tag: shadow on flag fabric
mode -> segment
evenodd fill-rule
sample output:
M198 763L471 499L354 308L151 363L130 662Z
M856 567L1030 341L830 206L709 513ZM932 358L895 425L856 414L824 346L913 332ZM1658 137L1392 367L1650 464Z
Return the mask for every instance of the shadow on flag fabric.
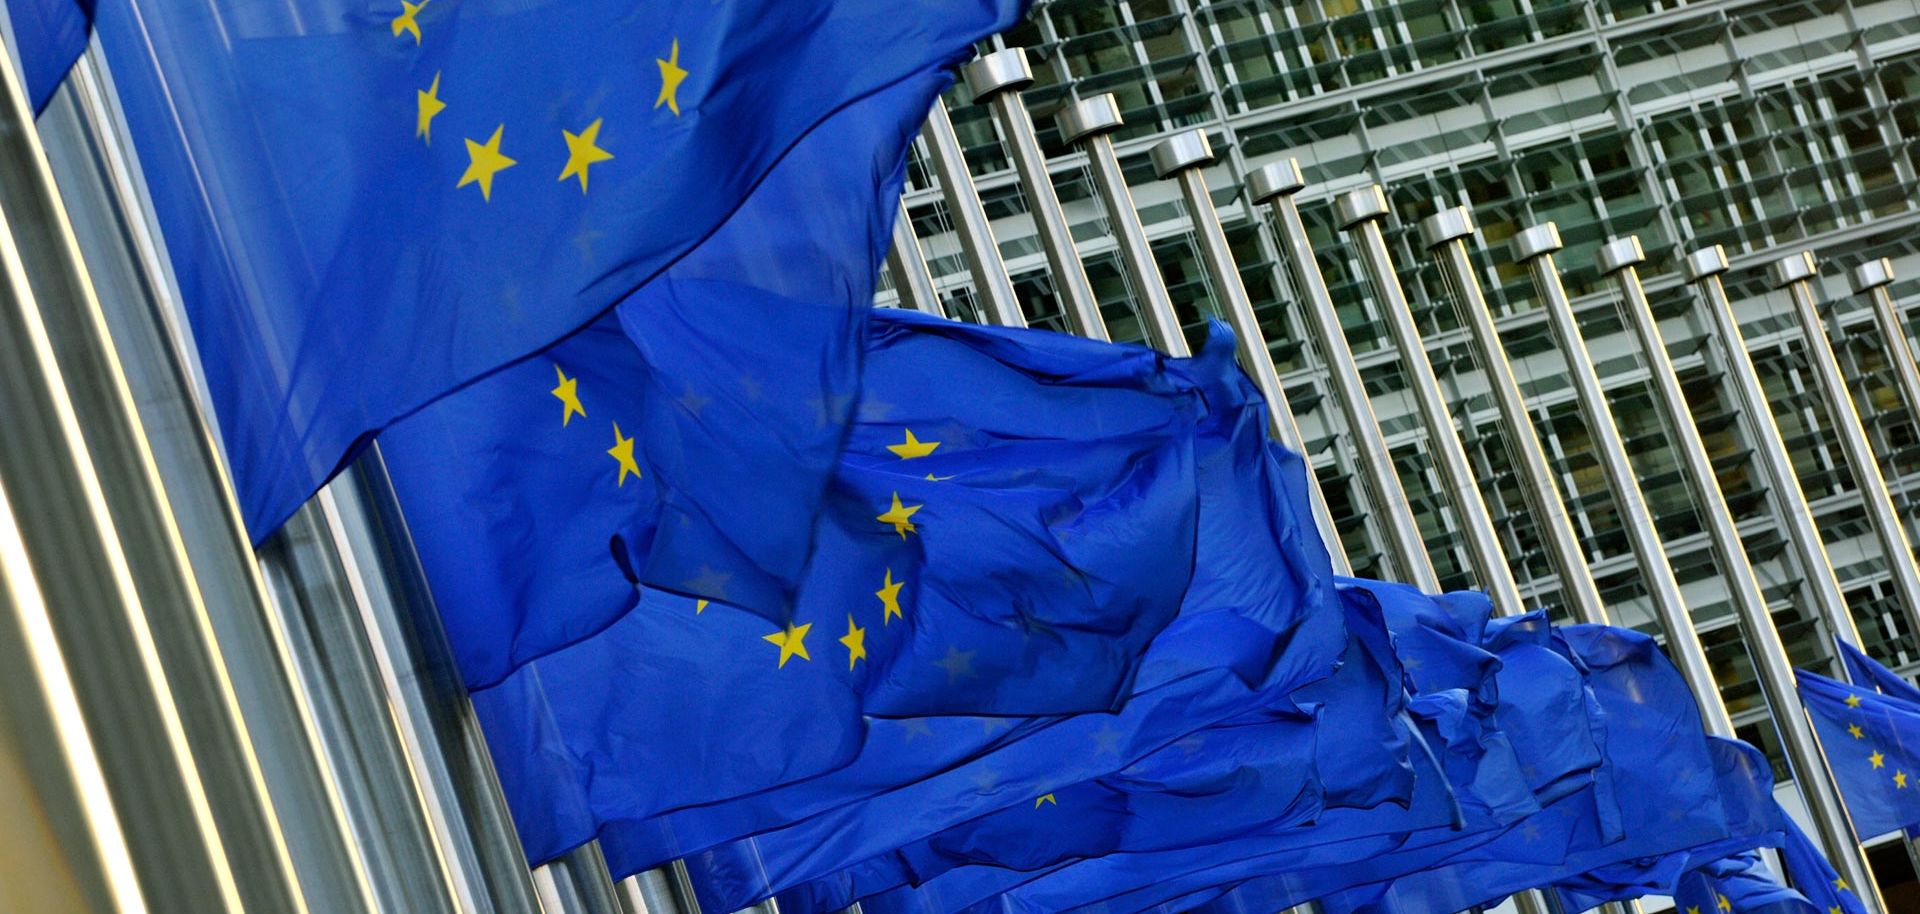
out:
M1920 706L1862 687L1845 684L1805 670L1797 670L1798 691L1819 736L1828 763L1858 834L1868 838L1920 824Z
M8 19L10 43L18 55L20 74L30 105L35 113L42 111L70 69L87 47L95 0L4 0L0 5Z
M288 4L122 0L99 7L95 21L193 333L248 528L257 541L269 534L378 430L443 394L561 339L649 283L715 231L792 147L828 117L958 62L975 42L1019 21L1021 0L768 0L659 4L590 0L559 4L367 0ZM850 310L832 337L805 339L817 386L850 403L854 368L831 359L860 339L859 309ZM803 553L765 558L774 572L797 575ZM925 107L897 109L899 132L912 133ZM823 480L829 464L793 468ZM807 411L804 396L784 402L784 409ZM838 414L819 430L831 438ZM841 205L823 197L810 210Z

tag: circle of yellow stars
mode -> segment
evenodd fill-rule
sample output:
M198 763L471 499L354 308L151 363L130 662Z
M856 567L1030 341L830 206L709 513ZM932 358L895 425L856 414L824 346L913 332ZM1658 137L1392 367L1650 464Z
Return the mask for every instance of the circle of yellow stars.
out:
M502 150L506 124L500 122L484 142L465 137L467 164L456 184L456 189L476 184L485 202L490 202L495 176L520 162ZM577 178L583 196L588 192L591 166L612 160L615 155L598 144L604 119L598 117L578 131L560 130L568 157L557 179L561 183ZM655 59L661 82L653 109L666 108L676 118L681 116L679 91L691 73L681 66L678 37L673 38L667 56ZM433 120L447 110L448 102L441 97L442 72L436 72L427 88L416 90L416 138L431 147ZM423 46L431 25L424 31L420 17L433 0L415 3L401 0L401 12L388 22L394 39L411 40L415 47Z

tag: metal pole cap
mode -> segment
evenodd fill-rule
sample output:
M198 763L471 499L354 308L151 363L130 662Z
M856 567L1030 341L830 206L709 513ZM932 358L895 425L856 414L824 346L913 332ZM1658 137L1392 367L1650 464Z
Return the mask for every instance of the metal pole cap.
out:
M1645 262L1646 258L1642 247L1636 236L1628 236L1609 241L1599 249L1596 255L1596 262L1602 274L1610 274Z
M1524 262L1562 249L1564 246L1555 222L1549 221L1524 229L1514 236L1510 243L1512 254L1517 261Z
M1817 264L1811 251L1802 251L1775 261L1768 266L1767 272L1770 285L1775 288L1781 288L1796 282L1810 279L1817 275Z
M1336 198L1336 215L1343 230L1372 219L1384 219L1390 210L1383 189L1377 184L1349 191Z
M1167 178L1184 170L1212 162L1214 155L1204 130L1196 129L1171 136L1152 147L1149 154L1159 178Z
M1249 177L1246 185L1253 204L1263 204L1279 196L1293 194L1304 188L1305 182L1297 160L1289 157L1256 169Z
M1683 264L1683 270L1688 282L1697 282L1707 277L1721 274L1729 271L1729 262L1722 245L1715 244L1688 254Z
M984 102L997 93L1021 89L1032 84L1034 80L1024 48L1014 47L995 52L977 58L964 66L964 77L976 103Z
M1470 236L1476 231L1470 212L1464 205L1439 211L1420 222L1419 231L1424 245L1429 248L1438 247L1448 242Z
M1850 273L1852 288L1857 293L1889 285L1894 281L1894 273L1890 260L1884 257L1859 264Z
M1090 136L1111 132L1120 128L1124 122L1116 97L1110 93L1076 102L1060 111L1055 119L1066 143L1075 144Z

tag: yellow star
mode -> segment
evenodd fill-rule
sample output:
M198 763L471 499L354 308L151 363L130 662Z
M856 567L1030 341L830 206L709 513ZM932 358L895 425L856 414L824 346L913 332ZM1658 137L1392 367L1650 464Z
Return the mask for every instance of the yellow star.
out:
M867 658L867 654L864 644L865 630L855 624L853 617L849 614L848 618L849 628L848 633L837 641L847 647L849 654L849 671L853 669L856 661Z
M654 106L656 110L663 105L667 106L677 118L681 113L676 92L689 73L680 67L678 62L679 50L677 37L672 42L669 58L657 59L662 81L662 86Z
M703 599L697 599L695 602L696 615L702 614L708 606L710 601Z
M1851 708L1858 708L1861 704L1861 699L1859 695L1849 695L1845 701L1846 705Z
M417 15L431 0L423 0L416 4L401 0L403 12L391 20L390 25L393 37L399 37L402 33L410 34L419 46L422 41L422 35L416 19Z
M1879 769L1883 767L1884 754L1876 751L1868 757L1873 769Z
M597 138L603 119L596 119L578 135L563 129L563 134L568 150L568 160L558 179L563 182L569 177L577 175L584 195L588 191L588 166L615 158L612 154L597 146Z
M1897 789L1904 789L1907 785L1908 777L1904 771L1897 771L1894 777Z
M957 478L953 475L943 476L937 476L932 473L928 473L924 478L929 481L948 481Z
M438 98L437 94L440 83L441 74L437 72L428 90L417 90L417 111L416 136L422 138L427 145L431 145L430 130L431 121L446 108L446 104Z
M1850 887L1843 876L1835 879L1834 884L1836 891L1849 891Z
M1035 800L1034 807L1036 809L1040 808L1043 804L1051 804L1057 806L1057 799L1053 793L1049 793L1039 797Z
M499 147L504 127L502 123L484 145L467 138L466 146L470 162L456 187L462 187L478 181L483 194L483 199L490 201L491 184L496 173L517 164L515 160L500 153Z
M892 524L899 535L904 540L908 532L916 531L916 526L909 520L923 505L907 506L903 504L897 492L892 495L891 509L875 518L879 521Z
M903 443L896 445L889 445L886 449L905 460L928 456L940 445L940 441L922 442L917 439L910 429L904 429L905 439Z
M874 594L883 602L883 627L894 617L904 617L898 599L899 593L905 583L892 581L890 567L886 571L883 587Z
M781 648L777 667L782 668L789 659L796 655L805 660L811 659L804 645L804 638L811 627L811 623L799 625L789 623L786 630L763 636L763 639Z
M1829 914L1844 914L1842 908L1837 905L1829 907Z
M630 474L636 477L643 477L634 456L634 439L623 435L617 423L613 425L616 437L616 444L606 452L619 463L619 474L617 486L623 486L625 480Z
M1720 911L1732 911L1732 906L1730 900L1723 894L1718 894L1716 906Z
M1864 739L1864 734L1861 728L1856 724L1849 724L1847 730L1856 739Z
M1687 909L1687 914L1701 914L1697 906L1689 906Z
M549 392L563 403L563 428L569 423L572 416L577 414L585 418L586 414L577 392L578 379L567 377L561 367L555 364L559 384Z

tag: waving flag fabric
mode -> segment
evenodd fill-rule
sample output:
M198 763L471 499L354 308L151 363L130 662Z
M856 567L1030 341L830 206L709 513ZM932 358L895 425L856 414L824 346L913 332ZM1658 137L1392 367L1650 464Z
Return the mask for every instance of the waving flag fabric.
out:
M7 15L12 47L17 49L28 99L36 113L43 109L74 63L86 49L95 0L6 0L0 7Z
M1920 824L1920 706L1862 687L1849 685L1803 670L1798 671L1799 693L1820 738L1829 767L1839 787L1858 835L1871 837Z

